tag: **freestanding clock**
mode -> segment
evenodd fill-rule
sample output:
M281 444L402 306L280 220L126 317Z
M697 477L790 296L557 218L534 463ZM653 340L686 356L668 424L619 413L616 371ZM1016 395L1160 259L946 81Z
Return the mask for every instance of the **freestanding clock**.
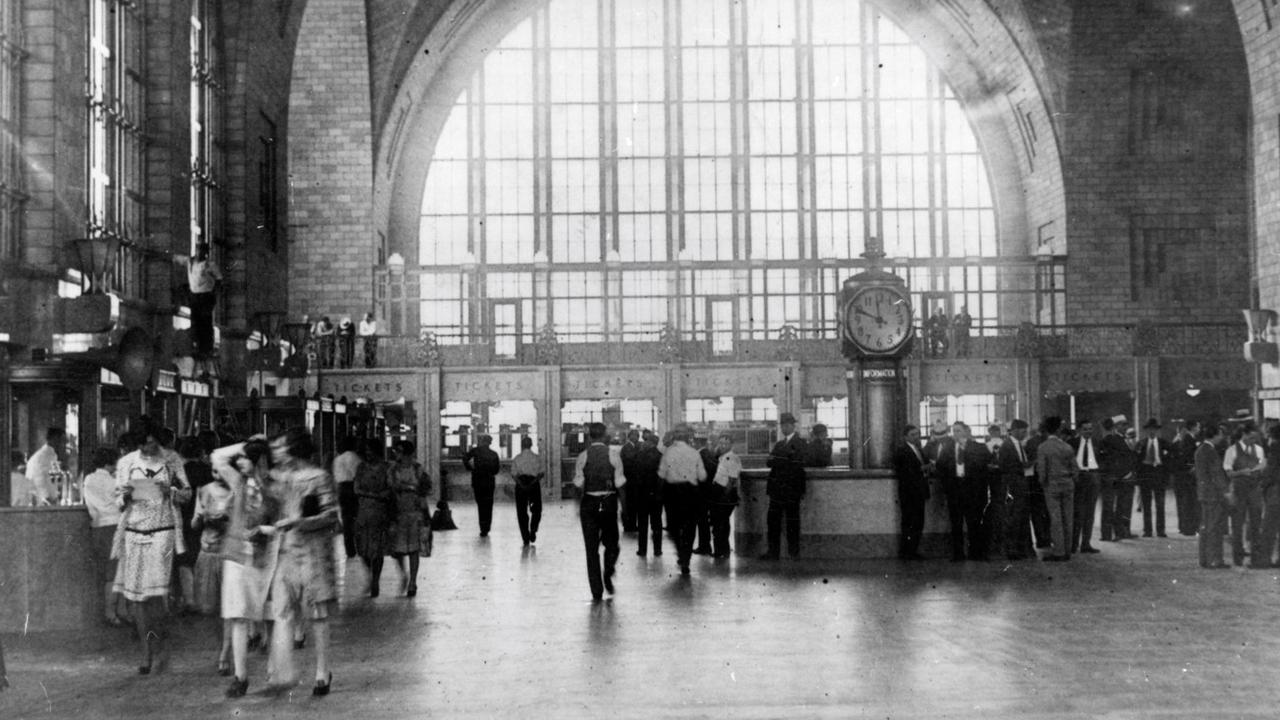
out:
M884 255L873 237L868 242L868 251L862 255L873 262L868 269L846 280L841 291L840 322L843 355L851 362L847 372L850 449L850 466L857 468L885 468L891 466L894 446L907 417L905 382L902 360L911 350L915 339L914 317L907 287L903 279L876 266Z

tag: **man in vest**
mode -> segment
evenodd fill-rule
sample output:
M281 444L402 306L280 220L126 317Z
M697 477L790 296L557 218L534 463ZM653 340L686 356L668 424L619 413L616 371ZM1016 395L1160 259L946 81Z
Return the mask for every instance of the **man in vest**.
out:
M606 444L607 427L599 422L588 425L588 448L577 457L573 479L573 483L582 493L579 513L585 547L588 577L593 601L601 601L605 589L612 595L615 587L612 582L619 553L618 489L627 484L619 452ZM602 544L605 548L603 570L600 563L599 549Z
M1091 545L1095 514L1101 485L1101 466L1092 422L1084 419L1080 424L1074 446L1076 460L1079 470L1076 480L1074 498L1074 521L1072 526L1071 551L1086 554L1095 554L1101 552Z
M1245 549L1244 543L1245 537L1244 526L1248 524L1248 536L1250 551L1257 552L1261 545L1261 480L1265 465L1263 450L1259 444L1260 433L1256 424L1250 420L1242 425L1236 442L1229 446L1223 459L1223 468L1231 482L1234 504L1231 513L1231 530L1233 565L1240 566L1244 565ZM1258 557L1251 564L1263 565L1264 558Z

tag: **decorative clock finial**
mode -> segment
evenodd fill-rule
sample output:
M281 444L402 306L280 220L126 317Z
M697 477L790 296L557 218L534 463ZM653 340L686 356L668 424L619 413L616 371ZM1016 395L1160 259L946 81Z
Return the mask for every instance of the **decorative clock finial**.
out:
M870 260L880 260L886 257L884 250L883 242L879 237L872 236L867 238L866 243L866 250L860 255Z

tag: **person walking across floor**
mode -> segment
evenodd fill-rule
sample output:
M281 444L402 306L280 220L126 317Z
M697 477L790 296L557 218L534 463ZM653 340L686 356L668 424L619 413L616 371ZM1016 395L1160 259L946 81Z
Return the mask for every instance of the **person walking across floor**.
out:
M180 459L170 459L161 451L161 428L150 420L142 420L131 434L134 450L120 459L116 471L116 489L123 512L113 541L113 554L118 560L114 589L129 601L143 655L137 672L144 675L163 668L168 654L168 618L167 599L169 595L175 554L184 551L183 537L177 526L181 517L177 506L188 499L191 492Z
M480 537L487 537L491 528L493 507L496 484L496 477L501 470L501 462L497 453L491 449L492 437L487 434L480 434L477 439L477 445L469 450L463 458L464 466L471 474L471 484L478 512L479 530Z
M712 557L717 558L728 558L730 553L731 516L739 502L739 491L742 462L734 450L733 437L726 433L719 436L717 442L719 455L716 472L709 484L712 488L710 503L713 544Z
M636 458L634 479L629 476L628 486L634 484L637 509L638 556L645 557L648 549L648 536L652 534L653 552L655 557L662 556L663 511L664 507L663 490L663 482L658 473L663 454L659 447L659 437L653 432L647 431L642 436L643 444Z
M606 444L607 428L603 423L593 422L588 425L588 446L577 458L572 482L581 492L579 516L584 541L588 580L593 601L601 600L606 589L611 595L615 592L613 580L619 555L618 491L627 481L620 458L615 449ZM600 556L600 546L604 547L603 568Z
M343 534L344 550L347 558L356 557L355 539L356 535L355 521L360 506L355 490L355 480L362 461L358 451L359 441L355 436L349 435L342 439L338 447L339 453L333 460L332 474L338 491L338 498Z
M421 556L431 552L430 523L424 523L424 512L430 509L428 497L431 491L431 478L415 458L416 446L412 441L402 440L394 444L395 455L388 469L388 480L395 499L395 512L391 532L389 552L402 572L403 590L406 597L414 597L417 593L417 579Z
M1044 488L1050 521L1051 549L1050 554L1044 557L1044 561L1065 561L1070 559L1070 545L1075 508L1074 501L1074 492L1078 468L1073 450L1062 438L1063 424L1061 417L1052 416L1044 420L1044 429L1048 437L1037 448L1036 470Z
M991 454L984 443L973 439L966 423L958 421L952 424L954 444L940 453L937 463L938 474L947 505L950 522L951 561L962 561L966 558L979 561L987 559L983 519L989 499L990 482L988 476L992 462Z
M1092 422L1084 419L1080 424L1074 444L1075 459L1079 470L1076 480L1074 495L1074 513L1070 543L1070 551L1085 554L1095 554L1100 552L1091 542L1101 483L1101 465Z
M1152 537L1153 531L1157 537L1166 537L1165 526L1165 497L1171 458L1168 445L1159 435L1161 425L1156 418L1151 418L1143 425L1143 436L1138 442L1135 451L1138 458L1137 473L1138 486L1143 516L1143 537Z
M997 471L1002 477L1007 501L1007 520L1003 547L994 546L989 549L994 553L1003 552L1007 560L1015 561L1035 558L1035 553L1031 532L1029 501L1029 480L1035 473L1034 465L1025 447L1029 425L1024 419L1014 419L1010 424L1007 438L1002 442L996 455Z
M214 449L210 458L213 471L231 490L227 524L222 549L223 559L220 598L220 615L231 627L231 653L233 678L226 692L229 698L242 697L249 685L247 663L251 625L267 620L267 603L279 556L279 534L275 524L279 517L279 494L270 471L270 447L264 439L254 438L247 442Z
M906 425L903 431L903 439L893 456L893 463L900 509L900 534L898 555L901 560L920 560L924 557L918 552L924 525L926 503L930 495L927 475L932 471L933 463L926 458L921 447L921 431L916 425Z
M371 598L380 596L380 579L386 556L390 549L390 535L397 508L395 493L391 486L387 465L383 462L381 446L370 442L366 447L363 460L358 468L353 487L358 502L354 543L356 553L365 564L369 580L368 593Z
M536 543L537 533L540 524L542 513L541 483L545 473L544 465L541 457L532 450L533 438L526 436L521 438L521 452L512 460L511 471L515 484L515 500L517 520L524 547Z
M663 495L667 502L671 534L676 545L678 564L682 575L690 575L690 561L700 513L705 504L700 496L702 491L701 486L707 479L706 469L700 454L689 445L693 435L688 425L680 424L673 431L672 442L663 455L657 474L664 480Z
M774 444L766 463L770 471L766 484L766 493L769 499L767 514L767 550L761 559L776 560L780 557L782 529L785 520L788 553L793 558L798 557L800 552L800 504L806 492L806 475L804 464L807 454L806 442L796 433L796 419L790 412L784 412L779 417L779 430L782 437Z
M1243 566L1246 555L1258 551L1261 543L1261 512L1262 506L1261 483L1266 464L1264 453L1259 444L1260 434L1256 424L1249 420L1240 427L1232 444L1227 449L1221 465L1232 482L1233 508L1230 516L1231 522L1232 561L1235 566Z
M294 428L271 441L273 470L281 496L281 519L275 523L281 535L280 556L271 591L272 616L275 621L272 634L271 665L274 671L273 685L289 687L297 680L293 665L294 627L308 619L314 640L315 668L312 696L328 695L332 685L332 674L329 668L330 644L329 618L334 612L337 599L336 567L333 540L339 521L336 492L331 475L311 460L317 453L311 433L303 428Z

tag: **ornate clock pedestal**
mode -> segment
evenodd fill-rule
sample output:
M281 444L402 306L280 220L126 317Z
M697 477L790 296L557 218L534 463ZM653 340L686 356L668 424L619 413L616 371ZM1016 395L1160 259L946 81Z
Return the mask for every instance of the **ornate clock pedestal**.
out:
M902 364L897 358L879 359L867 359L853 360L846 374L848 389L848 414L850 433L850 466L854 468L891 468L894 448L906 421L905 386Z

